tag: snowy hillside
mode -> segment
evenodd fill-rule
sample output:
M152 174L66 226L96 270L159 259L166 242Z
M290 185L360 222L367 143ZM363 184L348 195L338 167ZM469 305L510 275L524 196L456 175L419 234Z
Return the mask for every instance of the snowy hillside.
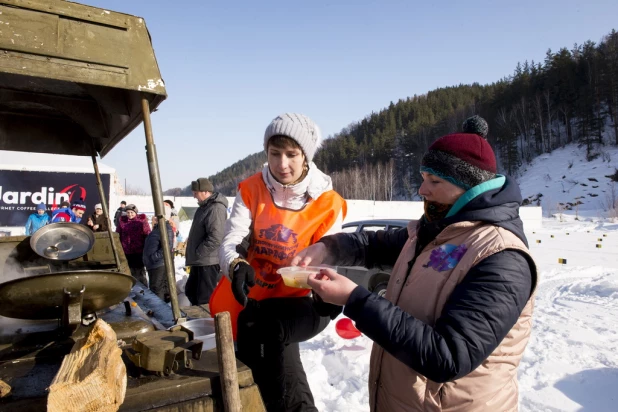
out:
M592 210L606 211L613 184L615 196L618 196L618 183L612 182L608 176L614 175L618 166L618 148L614 146L604 146L598 150L598 157L590 162L586 160L586 146L579 147L575 143L535 158L531 164L523 167L521 177L517 179L520 185L524 199L528 199L535 206L539 198L545 214L549 212L555 213L562 209L574 209L576 202L581 202L577 211Z

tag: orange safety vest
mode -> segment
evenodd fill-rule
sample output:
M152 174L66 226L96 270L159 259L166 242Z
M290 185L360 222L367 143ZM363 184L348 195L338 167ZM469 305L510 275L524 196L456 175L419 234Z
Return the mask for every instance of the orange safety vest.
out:
M284 284L280 275L275 272L280 268L287 266L298 252L319 240L335 223L341 210L344 218L348 209L345 200L333 190L325 192L317 199L312 199L300 210L292 210L279 207L275 205L262 177L261 171L239 183L239 189L242 199L250 211L253 218L253 227L247 260L255 270L256 284L249 292L248 297L257 300L278 297L302 297L309 294L311 290L289 287ZM234 337L236 338L238 314L244 309L234 298L229 279L224 275L215 289L209 302L210 311L213 317L218 313L226 311L230 312Z

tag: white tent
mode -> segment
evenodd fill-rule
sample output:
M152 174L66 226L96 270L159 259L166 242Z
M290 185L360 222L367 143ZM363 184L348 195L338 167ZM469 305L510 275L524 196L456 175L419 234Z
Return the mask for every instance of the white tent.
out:
M94 173L92 161L90 157L79 156L57 155L39 153L17 152L0 150L0 170L44 171L64 172L85 173ZM99 170L101 174L110 174L115 175L115 169L98 162Z

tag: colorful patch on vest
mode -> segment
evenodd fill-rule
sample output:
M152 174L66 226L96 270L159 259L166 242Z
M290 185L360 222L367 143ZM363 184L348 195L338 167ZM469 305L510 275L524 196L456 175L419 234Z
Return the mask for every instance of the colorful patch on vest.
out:
M459 262L468 249L465 244L459 245L449 244L445 244L431 251L429 262L423 267L430 267L440 272L449 270L454 268Z
M260 286L268 288L273 288L277 285L275 283L282 277L276 273L278 266L269 261L264 259L260 259L256 258L253 266L259 267L257 271L261 277L265 282L262 281L259 276L256 280Z
M267 229L261 229L259 234L259 238L263 238L274 241L285 243L289 243L290 241L295 244L297 243L297 234L292 230L288 228L281 224L276 224Z

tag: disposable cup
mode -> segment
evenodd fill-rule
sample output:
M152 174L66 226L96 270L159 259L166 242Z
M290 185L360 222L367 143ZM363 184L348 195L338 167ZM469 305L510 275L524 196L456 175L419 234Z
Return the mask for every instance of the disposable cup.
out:
M288 267L284 267L277 270L277 271L282 277L283 281L286 286L297 288L312 289L307 283L307 281L309 274L315 274L319 273L322 268L318 267L313 267L309 266L305 267L292 266Z

